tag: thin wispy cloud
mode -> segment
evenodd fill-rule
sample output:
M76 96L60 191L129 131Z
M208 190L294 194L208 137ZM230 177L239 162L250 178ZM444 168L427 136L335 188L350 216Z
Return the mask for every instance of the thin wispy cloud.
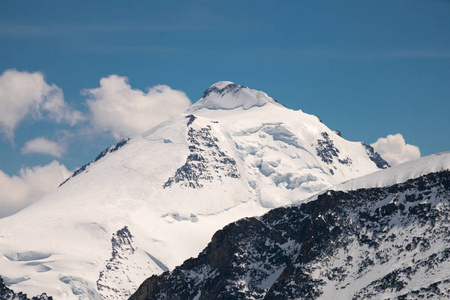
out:
M82 47L82 50L89 52L108 54L133 53L141 53L164 54L175 54L186 53L187 51L186 49L179 47L174 47L154 45L143 45L145 46L131 45L118 44L112 45L102 45L99 44L95 45L89 45Z
M163 32L192 31L196 31L223 26L225 21L213 11L202 6L186 3L182 7L178 7L177 10L163 16L158 14L150 15L143 21L120 22L120 20L109 21L105 22L100 20L74 23L67 22L51 23L30 24L12 21L0 21L0 37L19 38L34 38L50 36L65 36L69 34L94 34L98 33L107 34ZM232 24L228 26L238 28L239 24Z
M166 26L159 24L106 24L74 25L51 26L39 25L29 25L10 23L0 23L0 36L6 37L25 38L30 37L32 38L50 36L57 36L69 34L84 33L116 33L139 32L154 32L177 31L183 31L198 30L205 27L199 25L183 24L176 25L170 24Z
M382 60L405 59L435 59L450 58L450 50L440 49L427 49L429 50L420 49L387 50L367 51L356 51L334 50L330 49L326 50L317 50L311 49L309 50L303 50L295 51L299 56L323 58L331 58L349 60Z
M260 55L265 57L269 56L278 57L298 57L324 59L359 60L382 60L405 59L435 59L450 58L450 49L446 49L438 48L434 49L430 47L427 49L384 49L367 51L361 50L351 50L327 48L307 48L303 49L270 47L248 47L235 51L248 55Z

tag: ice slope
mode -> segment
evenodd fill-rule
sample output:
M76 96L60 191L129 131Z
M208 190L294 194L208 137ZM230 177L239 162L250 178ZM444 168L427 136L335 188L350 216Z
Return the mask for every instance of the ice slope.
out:
M55 191L17 214L0 220L0 274L12 289L34 295L45 292L57 299L123 299L129 296L145 278L181 264L185 259L197 255L206 245L215 231L240 218L261 215L272 208L303 199L343 181L370 173L386 166L369 147L357 142L347 141L328 128L315 116L285 108L264 93L228 82L219 82L206 90L202 98L185 113L161 124L143 134L121 142L105 150L92 162L81 168Z
M436 154L412 160L386 170L376 172L354 179L341 183L331 189L336 190L354 190L362 188L383 187L392 185L403 182L409 179L413 179L429 173L450 170L450 151Z

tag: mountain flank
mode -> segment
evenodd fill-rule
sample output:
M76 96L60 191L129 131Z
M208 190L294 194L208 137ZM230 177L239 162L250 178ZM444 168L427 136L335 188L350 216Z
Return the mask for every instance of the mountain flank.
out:
M316 200L296 206L277 208L261 217L246 218L233 223L216 232L207 247L195 258L189 259L172 271L148 278L130 299L134 300L167 299L416 299L450 299L450 203L450 170L423 175L392 186L344 191L329 191L318 196Z

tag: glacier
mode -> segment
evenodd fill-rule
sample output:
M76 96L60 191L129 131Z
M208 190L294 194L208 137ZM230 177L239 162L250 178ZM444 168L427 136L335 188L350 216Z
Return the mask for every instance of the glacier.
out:
M386 168L387 164L379 164L363 143L347 141L320 121L317 116L289 109L262 92L229 82L219 82L207 89L200 100L195 103L184 113L168 120L144 133L113 145L67 180L55 191L45 196L39 201L12 216L0 219L0 276L11 279L10 288L32 295L46 293L57 299L122 299L131 295L145 278L174 268L188 258L197 256L218 229L241 218L261 215L276 207L298 203L342 182Z

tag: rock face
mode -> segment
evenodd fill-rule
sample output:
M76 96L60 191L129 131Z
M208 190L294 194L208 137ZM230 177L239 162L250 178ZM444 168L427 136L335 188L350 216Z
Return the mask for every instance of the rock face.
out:
M132 244L132 235L126 226L115 233L111 239L112 252L111 257L106 264L105 269L101 271L97 283L97 288L103 295L103 299L109 299L111 294L123 297L124 298L128 296L126 289L125 292L119 283L123 281L129 282L130 280L127 274L131 272L127 266L128 265L122 263L123 260L126 260L134 254L135 250Z
M387 187L344 191L329 191L319 196L316 200L297 206L274 209L260 218L246 218L231 224L216 233L208 245L197 258L189 259L172 271L147 279L130 299L336 299L399 299L450 299L450 170L426 175Z
M378 153L374 151L373 147L362 142L362 145L366 148L367 154L368 154L370 159L381 169L385 169L391 166L378 154Z
M31 299L26 296L28 295L21 292L17 293L7 287L1 276L0 278L0 299L3 300L29 300ZM45 293L44 293L39 296L32 297L31 300L53 300L53 298Z
M188 128L187 139L189 143L189 149L190 153L184 165L176 170L175 175L169 178L163 187L167 188L171 187L174 183L179 183L182 187L197 188L203 188L202 182L207 181L211 182L216 178L221 181L222 176L239 179L240 175L236 167L236 161L225 153L218 144L219 140L213 135L210 124L196 130L192 125L196 118L194 115L189 115L187 124Z
M343 158L339 158L339 156L340 150L335 147L333 142L330 138L327 132L322 132L321 134L323 138L324 139L318 139L318 144L316 148L317 154L321 159L324 162L328 164L333 164L335 159L341 164L346 165L350 165L352 164L352 160L348 157ZM336 167L333 168L337 169Z

